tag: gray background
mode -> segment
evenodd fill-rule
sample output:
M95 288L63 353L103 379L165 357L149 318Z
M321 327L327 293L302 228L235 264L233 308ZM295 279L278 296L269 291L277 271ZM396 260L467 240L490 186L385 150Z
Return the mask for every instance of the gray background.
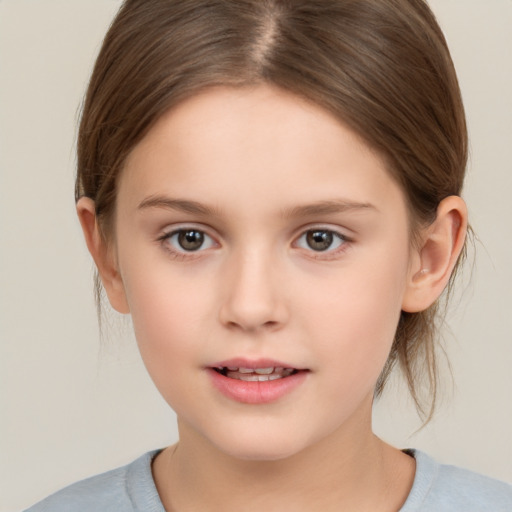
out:
M127 321L113 320L102 347L99 339L92 292L92 264L81 237L73 203L74 145L78 107L96 54L105 31L120 2L116 0L4 0L0 2L0 372L0 512L21 509L71 481L129 462L146 450L170 444L176 439L175 417L153 387L140 362ZM445 340L453 369L454 386L445 378L444 400L433 423L414 435L420 425L403 385L395 381L375 409L375 430L396 446L422 448L441 460L471 468L512 482L512 369L512 202L510 198L512 187L512 2L508 0L437 0L430 2L446 34L459 75L468 114L472 153L465 193L473 225L480 238L473 277L453 307Z

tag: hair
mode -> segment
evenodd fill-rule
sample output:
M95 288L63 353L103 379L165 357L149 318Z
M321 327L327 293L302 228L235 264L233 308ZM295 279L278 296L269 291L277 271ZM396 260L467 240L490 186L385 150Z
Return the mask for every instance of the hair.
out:
M410 214L412 239L420 226L428 225L435 219L438 205L447 196L460 195L467 161L467 129L458 81L444 36L425 0L125 0L111 25L97 59L84 102L78 137L78 163L75 198L85 196L94 200L99 228L106 243L113 237L117 182L127 156L163 114L178 103L210 87L222 85L236 87L270 84L310 101L330 112L358 134L384 158L390 175L399 183L405 195ZM376 396L380 395L393 367L398 363L403 372L420 415L430 418L433 414L437 387L436 345L438 326L443 317L437 303L419 314L402 312L390 354L376 387ZM429 404L426 409L419 395L419 383L425 375L429 385ZM101 283L96 275L97 299L101 294Z

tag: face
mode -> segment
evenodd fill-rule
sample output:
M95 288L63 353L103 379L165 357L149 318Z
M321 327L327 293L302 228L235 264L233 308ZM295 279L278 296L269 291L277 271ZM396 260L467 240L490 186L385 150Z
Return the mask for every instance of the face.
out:
M386 171L382 159L331 114L292 95L268 86L243 89L214 88L188 100L164 115L129 157L119 183L114 244L122 295L131 314L142 357L159 391L179 416L180 436L195 435L226 453L242 458L275 459L291 456L327 438L369 428L373 390L390 350L405 294L411 254L407 210L403 192Z

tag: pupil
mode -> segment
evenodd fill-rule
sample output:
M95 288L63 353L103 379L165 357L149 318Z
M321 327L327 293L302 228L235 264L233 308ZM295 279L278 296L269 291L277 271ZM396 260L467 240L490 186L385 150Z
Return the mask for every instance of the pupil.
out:
M189 251L193 251L197 250L202 246L204 239L203 233L193 230L188 231L181 231L178 236L179 243L182 248Z
M328 231L310 231L307 235L307 242L310 248L316 251L324 251L328 249L332 245L333 239L333 234Z

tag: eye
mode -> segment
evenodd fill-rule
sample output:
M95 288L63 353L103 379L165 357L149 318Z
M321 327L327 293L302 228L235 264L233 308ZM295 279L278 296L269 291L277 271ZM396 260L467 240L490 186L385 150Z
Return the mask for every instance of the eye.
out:
M212 238L201 230L189 228L191 229L180 229L173 232L162 237L162 240L165 240L168 245L170 245L172 250L178 252L193 252L210 248L215 244Z
M297 246L304 249L310 249L317 252L333 251L343 245L346 241L344 236L334 231L323 229L313 229L307 231L300 236L297 242Z

